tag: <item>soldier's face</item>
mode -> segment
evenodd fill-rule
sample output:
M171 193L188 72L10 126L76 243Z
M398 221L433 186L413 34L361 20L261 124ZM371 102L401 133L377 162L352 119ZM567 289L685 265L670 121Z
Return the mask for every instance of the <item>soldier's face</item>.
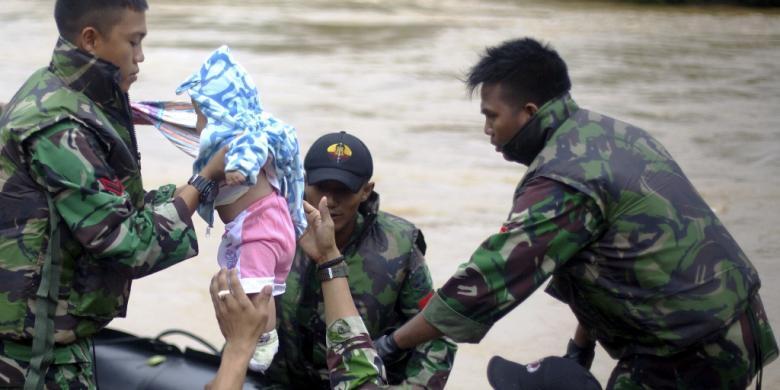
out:
M336 234L347 232L351 234L351 229L355 227L356 218L359 206L363 201L367 200L373 189L373 182L368 182L364 184L358 192L354 193L343 183L333 180L328 180L312 185L307 185L305 189L305 199L311 204L316 205L323 196L327 196L328 201L327 205L333 221Z
M517 133L530 119L533 114L524 108L518 108L506 102L502 89L501 84L488 84L481 87L481 113L485 116L484 133L490 137L490 142L495 148L497 152L501 152L504 145L510 141Z
M142 48L142 41L146 35L147 31L145 17L145 12L140 12L129 9L123 9L118 23L109 31L102 34L95 29L95 38L87 42L87 50L96 56L117 66L120 70L120 87L123 92L127 92L131 84L136 81L139 70L139 64L145 60Z

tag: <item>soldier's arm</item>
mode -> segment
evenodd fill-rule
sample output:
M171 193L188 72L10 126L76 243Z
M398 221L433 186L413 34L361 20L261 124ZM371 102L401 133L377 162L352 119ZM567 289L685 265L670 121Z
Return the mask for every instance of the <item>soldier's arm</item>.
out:
M404 385L417 385L431 389L440 389L444 387L452 369L458 345L447 337L440 337L420 344L413 350L405 368L406 377L403 382ZM433 294L433 284L429 269L425 263L424 255L417 245L413 245L413 251L409 260L409 272L401 288L399 296L399 307L405 318L410 319L421 311Z
M326 332L327 359L331 388L340 389L375 388L386 384L386 376L382 362L372 344L370 336L354 304L347 279L342 277L321 282L327 327Z
M327 351L327 361L331 388L339 390L352 389L366 389L387 388L385 370L382 362L372 345L370 336L360 316L356 315L337 319L327 327L326 333Z
M487 238L472 255L469 261L460 265L458 270L432 298L422 313L395 332L395 340L401 348L409 348L441 332L459 342L479 342L494 323L528 297L559 267L596 237L602 226L601 215L594 201L584 194L553 180L541 178L526 184L516 199L512 213L499 232Z
M383 364L372 344L370 336L353 301L348 282L345 277L337 277L321 282L322 297L325 308L327 360L331 388L340 389L375 388L386 384L386 377ZM315 263L320 264L332 259L336 259L341 255L336 245L333 221L328 210L326 197L322 197L316 207L304 201L304 208L308 224L305 233L299 238L299 246Z
M172 198L173 186L169 189L171 193L165 196L154 196L157 200L137 210L133 205L121 182L107 162L106 152L90 132L75 124L71 127L61 126L44 131L29 142L28 149L30 175L52 195L55 207L72 234L90 254L96 258L124 265L136 278L166 267L197 254L197 245L190 215L192 210L197 204L197 191L193 188L188 189L181 197ZM160 201L167 197L169 201Z

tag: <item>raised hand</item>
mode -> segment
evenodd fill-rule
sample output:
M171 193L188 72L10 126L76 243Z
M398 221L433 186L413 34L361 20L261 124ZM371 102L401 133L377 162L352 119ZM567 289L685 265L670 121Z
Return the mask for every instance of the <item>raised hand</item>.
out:
M318 263L340 256L335 239L335 230L333 221L328 210L326 197L322 197L317 208L316 208L304 200L304 209L308 224L307 228L299 239L299 244L309 258Z

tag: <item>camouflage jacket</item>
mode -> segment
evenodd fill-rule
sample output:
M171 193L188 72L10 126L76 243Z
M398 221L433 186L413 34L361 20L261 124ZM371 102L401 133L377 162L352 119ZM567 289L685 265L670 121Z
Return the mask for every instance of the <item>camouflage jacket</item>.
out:
M488 238L434 296L422 314L433 325L457 341L478 342L495 322L520 303L553 275L549 291L569 304L579 321L615 359L636 353L665 356L719 335L743 313L761 285L751 263L664 148L646 132L631 125L579 108L567 94L545 105L520 132L541 133L546 140L516 190L513 208L499 233ZM778 351L771 332L762 332L765 356L773 356Z
M196 238L186 205L181 199L173 197L175 186L169 185L147 193L142 188L139 160L127 95L121 92L117 83L119 72L115 66L79 50L61 38L55 48L51 65L34 73L6 106L0 121L0 247L0 340L28 344L33 335L35 295L51 232L47 197L51 198L60 222L54 231L60 235L62 268L55 321L55 341L62 346L94 334L114 318L125 314L132 279L158 271L197 254ZM79 359L74 355L58 350L58 360Z
M424 260L425 243L421 232L412 224L398 217L379 211L379 196L374 192L369 199L360 206L357 226L349 243L342 250L349 268L349 283L352 296L371 337L375 338L401 325L420 311L433 292L431 276ZM287 280L286 293L277 298L277 329L280 341L280 347L269 372L272 381L296 388L330 387L326 356L324 310L320 284L316 276L314 263L298 250ZM457 345L445 337L419 345L405 361L387 368L389 383L432 388L443 388L453 364Z

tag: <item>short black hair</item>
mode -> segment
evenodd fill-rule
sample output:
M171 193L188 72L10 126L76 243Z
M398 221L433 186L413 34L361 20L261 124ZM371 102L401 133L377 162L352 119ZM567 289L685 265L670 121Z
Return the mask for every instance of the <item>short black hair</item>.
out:
M554 49L531 38L523 38L504 42L497 46L487 48L477 64L472 67L467 76L466 82L469 92L473 94L480 85L501 85L504 96L508 103L514 103L519 107L531 101L539 106L569 91L571 86L566 64Z
M74 42L83 29L90 26L94 27L102 34L109 34L114 25L120 20L122 10L128 9L139 12L148 11L148 4L146 0L56 0L54 15L59 33L65 39Z

